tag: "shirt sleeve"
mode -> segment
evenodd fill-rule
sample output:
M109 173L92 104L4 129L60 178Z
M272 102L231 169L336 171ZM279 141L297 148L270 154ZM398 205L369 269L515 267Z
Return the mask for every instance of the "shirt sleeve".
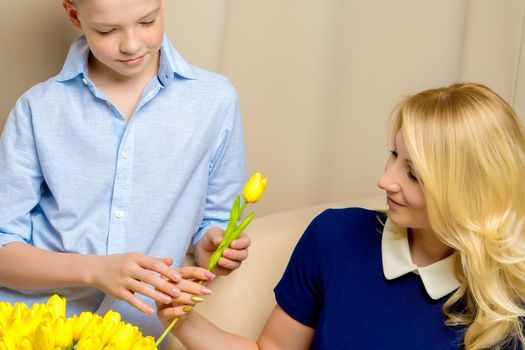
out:
M322 226L319 216L311 222L298 242L293 252L287 267L281 279L274 290L277 303L287 314L299 322L309 327L316 328L318 320L322 295L321 291L323 287L321 258L323 249L320 244L321 233L318 229Z
M43 177L38 158L34 140L30 106L22 96L17 102L9 116L0 139L0 248L11 242L31 242L31 220L30 213L36 206L40 199L41 193L40 189L43 181Z
M205 206L203 220L198 230L193 238L193 244L196 244L208 229L215 226L224 229L226 228L229 217L230 210L236 196L241 194L246 178L246 171L245 150L238 96L234 88L230 84L230 92L224 110L224 123L210 164L209 179Z

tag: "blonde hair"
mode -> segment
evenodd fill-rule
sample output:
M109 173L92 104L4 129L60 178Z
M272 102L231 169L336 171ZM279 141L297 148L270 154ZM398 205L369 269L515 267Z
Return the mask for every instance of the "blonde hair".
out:
M414 168L420 179L425 196L430 223L437 236L447 245L456 250L456 273L461 285L448 299L443 306L447 326L466 326L463 342L467 349L501 348L510 345L525 345L521 319L525 314L525 139L523 128L513 109L500 97L486 86L472 83L465 83L424 91L406 99L398 106L393 135L402 129L406 146Z

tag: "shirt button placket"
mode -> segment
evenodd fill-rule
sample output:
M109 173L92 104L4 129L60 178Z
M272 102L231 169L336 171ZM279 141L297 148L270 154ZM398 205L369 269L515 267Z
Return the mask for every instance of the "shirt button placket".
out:
M108 244L107 253L110 254L122 253L126 251L126 223L129 221L125 219L129 210L129 205L132 183L133 161L133 156L134 134L132 125L128 125L125 131L121 141L116 162L116 167L113 190L113 196L111 208L112 212L112 218L110 224L110 230L108 238Z

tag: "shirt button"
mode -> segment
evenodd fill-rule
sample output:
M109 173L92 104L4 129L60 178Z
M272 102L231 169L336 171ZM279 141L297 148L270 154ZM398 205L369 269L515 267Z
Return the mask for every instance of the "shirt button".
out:
M123 151L121 154L122 158L127 159L128 157L128 153L127 151Z
M88 84L88 80L86 78L82 78L82 80L83 84L87 86Z
M118 218L122 218L124 216L124 212L121 210L116 210L115 213L115 217Z

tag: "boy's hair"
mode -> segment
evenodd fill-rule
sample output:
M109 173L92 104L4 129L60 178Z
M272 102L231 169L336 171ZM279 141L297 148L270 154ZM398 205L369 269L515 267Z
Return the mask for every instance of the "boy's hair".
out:
M398 107L392 137L402 128L405 142L414 168L419 177L425 195L431 227L443 242L456 250L456 273L461 285L442 307L449 325L463 325L467 327L464 338L465 349L485 349L511 342L525 344L520 317L525 316L524 304L525 292L525 187L523 180L525 169L525 138L523 128L513 109L500 97L486 86L472 83L465 83L424 91L406 99ZM466 306L458 313L453 310L459 304Z

